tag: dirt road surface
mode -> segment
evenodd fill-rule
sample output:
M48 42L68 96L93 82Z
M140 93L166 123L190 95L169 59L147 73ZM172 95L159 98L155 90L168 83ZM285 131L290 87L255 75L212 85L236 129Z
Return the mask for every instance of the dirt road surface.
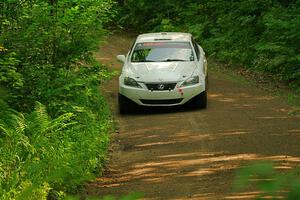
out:
M94 196L114 195L119 196L135 191L143 193L145 199L170 199L174 200L189 199L252 199L257 195L257 191L241 192L237 193L232 191L232 184L236 170L239 166L255 160L271 160L277 163L278 168L289 169L300 165L300 115L288 115L294 109L289 106L281 99L258 89L253 85L246 84L228 77L216 70L211 70L209 78L208 108L204 110L197 110L181 108L165 109L143 109L135 114L125 115L118 115L117 108L118 76L103 86L103 92L107 97L113 111L114 117L119 127L117 132L112 135L112 140L110 158L107 169L103 177L99 177L96 181L88 184L86 194ZM124 35L115 35L110 37L96 56L101 62L106 64L114 70L121 70L121 64L116 61L115 56L119 54L125 54L130 47L134 38Z

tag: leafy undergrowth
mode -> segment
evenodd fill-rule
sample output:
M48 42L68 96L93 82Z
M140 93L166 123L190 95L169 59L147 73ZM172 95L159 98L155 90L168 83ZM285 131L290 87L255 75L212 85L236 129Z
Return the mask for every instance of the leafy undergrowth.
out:
M57 84L60 82L65 85L57 89L52 95L53 100L48 103L51 105L52 112L57 111L56 117L50 117L45 106L37 102L33 111L27 114L13 110L1 98L0 111L0 189L0 199L40 199L64 197L64 192L74 192L77 186L101 173L102 167L104 163L109 139L109 132L112 126L109 111L104 98L100 95L98 87L99 79L104 74L108 75L108 73L102 70L103 66L97 65L94 67L82 67L77 71L69 74L68 80L64 75L56 80Z
M41 0L25 1L17 1L5 0L0 3L1 10L0 17L0 145L0 200L17 199L55 199L64 198L65 194L76 192L77 186L101 173L105 159L109 137L109 132L112 127L109 110L99 90L99 84L111 76L104 66L95 62L92 56L92 52L97 50L99 43L108 32L104 27L111 22L115 14L114 1L110 0L45 1Z

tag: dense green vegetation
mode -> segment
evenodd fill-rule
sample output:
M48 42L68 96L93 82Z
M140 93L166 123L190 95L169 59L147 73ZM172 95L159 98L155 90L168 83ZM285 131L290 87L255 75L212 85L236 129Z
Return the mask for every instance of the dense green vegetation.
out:
M272 74L278 79L291 86L299 88L300 84L300 45L299 41L300 35L300 0L263 0L259 1L251 0L229 0L225 1L197 0L187 0L183 1L177 0L152 1L142 0L127 0L122 2L124 7L121 22L126 27L130 27L140 32L159 31L184 31L192 33L198 41L210 55L225 63L232 63L238 66L243 66Z
M113 8L115 4L110 0L78 0L74 1L60 0L33 0L29 1L13 0L0 1L0 129L0 199L41 199L62 197L66 191L71 191L84 181L88 180L96 173L101 172L109 139L108 133L111 126L108 109L105 102L98 89L99 83L110 75L104 67L93 60L91 52L97 48L100 39L105 33L104 26L111 20L115 13Z

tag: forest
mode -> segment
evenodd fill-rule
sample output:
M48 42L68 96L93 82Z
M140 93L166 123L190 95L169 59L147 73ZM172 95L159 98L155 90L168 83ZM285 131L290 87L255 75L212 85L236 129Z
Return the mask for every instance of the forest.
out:
M98 51L99 42L105 39L106 35L120 29L137 33L163 31L171 31L190 32L207 52L208 56L223 63L269 74L276 80L284 83L296 92L300 92L300 0L226 0L213 1L205 0L166 0L162 1L130 0L68 0L1 0L0 6L0 199L63 199L66 194L76 192L79 186L101 174L105 163L110 136L113 126L110 111L104 98L99 89L99 85L112 77L112 73L102 64L93 59L93 52Z
M183 1L177 0L152 1L138 0L128 0L123 3L124 8L120 21L125 27L130 28L139 32L160 31L179 31L190 32L204 48L210 57L213 57L222 62L234 65L238 67L242 66L274 75L275 79L280 80L291 86L299 88L300 84L300 44L299 40L300 36L300 0L263 0L259 1L251 0L239 0L217 1L203 0L199 1L195 0L187 0Z

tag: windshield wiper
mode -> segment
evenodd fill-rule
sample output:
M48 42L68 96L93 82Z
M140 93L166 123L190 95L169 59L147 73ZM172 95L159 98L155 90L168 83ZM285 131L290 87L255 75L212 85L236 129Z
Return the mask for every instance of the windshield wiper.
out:
M131 61L134 62L156 62L158 61L150 60L140 60L136 61Z
M167 59L160 62L165 62L178 61L183 61L183 62L188 60L178 59Z

